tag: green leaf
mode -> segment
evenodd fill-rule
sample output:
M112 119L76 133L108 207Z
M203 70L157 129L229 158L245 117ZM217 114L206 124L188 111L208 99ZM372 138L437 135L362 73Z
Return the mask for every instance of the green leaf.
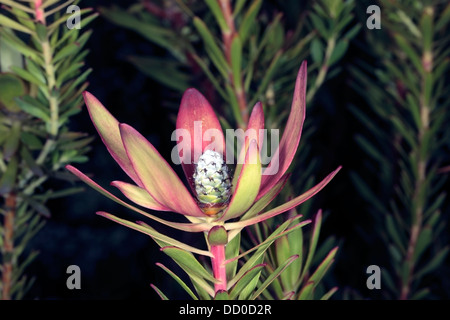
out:
M9 162L7 166L6 170L3 174L0 179L0 195L4 195L10 193L14 188L16 183L16 179L18 168L18 162L17 157L13 157Z
M429 295L430 291L430 289L428 288L423 288L413 294L409 300L423 300Z
M398 227L394 220L393 216L390 214L386 214L385 216L385 220L387 232L390 237L396 245L397 249L401 250L401 252L405 252L405 244L404 240L401 235L402 234L402 230Z
M429 246L432 242L433 237L433 233L431 228L426 228L426 227L421 230L421 231L418 237L416 247L414 251L414 260L416 264L420 258L422 254Z
M16 57L18 51L20 53L25 57L29 57L35 61L40 61L38 62L43 63L43 59L41 58L40 53L35 50L24 42L17 36L13 32L9 32L9 30L2 30L0 39L0 45L3 46L2 51L2 55L5 55L4 50L11 51L11 55L14 56L14 60L19 60L11 65L15 65L22 66L22 57Z
M239 253L241 242L241 233L238 233L234 238L229 241L225 248L225 254L226 260L229 260L237 256ZM237 266L238 262L239 261L235 260L226 264L226 271L227 279L232 279L236 274Z
M431 52L432 48L433 38L434 33L433 26L433 17L431 12L430 14L430 10L425 9L421 18L420 23L421 30L423 41L423 48L424 52Z
M359 32L361 28L361 26L360 24L356 24L358 25L353 26L349 31L344 34L342 38L348 41L349 41L355 37Z
M4 15L1 15L0 13L0 26L2 26L16 30L22 32L29 34L33 34L33 31L29 29L21 24L11 19Z
M76 54L81 48L79 44L77 43L70 43L58 51L55 55L53 59L53 63L57 63L60 60L68 56L71 56Z
M161 250L167 254L185 271L188 276L211 295L212 295L212 288L204 281L216 282L216 279L207 271L204 268L198 261L191 253L176 247L162 247Z
M186 284L186 283L173 272L161 263L156 263L156 265L160 267L170 275L194 300L198 300L198 298Z
M239 32L238 32L242 43L245 43L248 38L249 37L251 28L256 25L256 18L261 7L262 1L263 0L256 0L251 4L245 15L239 28Z
M311 42L310 49L311 55L313 62L320 64L323 60L324 49L322 44L320 40L318 38L314 38Z
M446 8L440 14L435 26L435 30L438 32L439 30L447 25L450 20L450 4L447 4Z
M369 186L357 173L351 171L350 176L350 177L352 181L359 193L364 199L365 200L373 205L374 209L381 213L385 212L386 210L381 201L379 201L378 196L371 190Z
M66 83L61 89L61 92L60 101L63 101L68 98L68 97L73 95L73 91L75 90L77 86L84 82L92 71L92 68L89 68L80 75L75 79Z
M29 7L19 3L18 1L10 0L1 0L1 3L8 6L12 7L14 14L17 14L21 12L24 14L22 15L26 15L26 13L29 13L34 14L33 9L32 9Z
M224 221L241 216L244 213L252 206L260 188L261 180L261 164L259 151L256 140L252 140L249 145L245 157L245 161L238 176L236 173L232 182L232 196L229 204L223 215L220 219Z
M231 64L233 77L234 81L234 85L237 90L241 90L242 86L241 80L242 58L242 44L239 36L236 35L233 39L231 45Z
M308 280L307 283L313 282L315 287L318 285L334 261L334 258L337 252L338 248L339 247L334 247L336 248L332 249L325 259L322 262Z
M151 287L155 290L162 300L169 300L165 294L158 288L155 285L151 284Z
M331 289L320 298L320 300L329 300L329 298L339 289L336 287L334 287Z
M399 117L395 116L391 116L391 121L394 126L396 129L408 143L413 148L416 144L414 136L414 134L411 130L411 129L407 127Z
M38 213L47 218L50 218L51 214L50 210L42 203L31 198L27 198L26 200L25 198L25 202L29 204L31 208L32 208Z
M31 73L32 75L42 83L46 83L47 80L46 77L44 70L31 59L26 59L26 63L27 71Z
M214 300L229 300L229 296L227 292L225 291L221 291L217 292L214 298Z
M317 29L317 30L324 39L328 39L329 37L329 32L327 29L327 28L324 23L324 19L320 18L317 14L313 13L312 12L309 16L312 21L314 28Z
M180 61L185 61L185 57L184 53L180 51L178 43L179 41L178 35L169 28L164 27L138 19L136 16L127 12L123 11L117 7L110 9L103 7L100 10L101 14L109 20L118 25L132 30L143 36L148 40L166 49L170 52Z
M206 51L207 51L209 56L216 67L225 79L229 78L228 77L229 66L222 51L221 51L219 47L216 43L213 36L204 22L200 18L196 17L194 19L194 25L199 33L204 43Z
M298 229L286 235L290 245L290 251L292 255L297 255L300 257L294 260L286 270L284 273L288 274L290 283L297 283L298 279L301 274L303 259L303 232L302 228L298 228Z
M328 66L330 66L337 62L338 61L343 57L347 50L349 45L349 42L346 40L341 40L339 41L338 41L334 49L328 62Z
M42 142L37 136L30 132L22 131L21 135L21 139L22 143L26 145L28 148L29 149L33 151L35 150L39 150L43 148L43 144Z
M43 82L37 78L28 71L22 68L16 66L12 66L11 68L14 73L15 73L23 79L32 83L35 84L40 87L44 87L46 86L45 82Z
M282 224L266 239L255 247L240 255L233 259L237 259L246 255L256 249L256 251L244 264L239 270L235 277L229 280L228 286L232 286L246 272L256 265L261 257L265 254L266 250L270 247L277 238L286 234L285 231L288 232L292 231L299 227L302 227L307 221L298 224L291 228L286 230L293 219L286 221ZM228 264L230 261L227 261ZM296 217L296 219L300 217Z
M379 163L385 163L385 160L383 154L378 150L376 146L375 146L364 136L360 134L356 134L355 139L358 145L372 158Z
M0 76L0 105L11 111L15 112L20 110L20 109L14 99L21 96L25 95L25 86L22 80L18 77L13 74L7 73L2 73Z
M309 282L305 285L303 286L298 296L298 300L312 300L313 298L314 291L315 287L315 283L313 282Z
M230 32L230 30L218 1L214 0L205 0L206 3L210 9L216 19L216 20L222 31L224 33Z
M397 17L408 29L411 34L418 38L421 38L422 36L420 31L413 21L410 15L399 9L395 13Z
M36 34L38 38L38 40L42 42L47 41L47 27L43 24L41 22L37 22L35 25L36 29Z
M419 279L426 274L434 270L440 266L443 262L448 253L448 252L450 248L449 246L446 246L434 255L428 263L417 272L414 276L415 279Z
M28 168L37 176L40 177L44 175L44 173L42 169L36 164L35 160L32 155L24 145L21 149L21 153L20 153L22 158L25 162L26 163Z
M290 257L285 261L279 264L279 266L274 271L270 273L269 277L261 284L256 292L252 295L250 299L253 300L259 297L260 294L278 277L295 261L299 258L298 254Z
M262 270L263 267L264 269L265 264L258 264L246 271L238 280L231 290L229 294L230 300L234 300L249 284L252 281L256 278L257 279L258 279Z
M85 64L82 62L78 62L80 63L73 63L69 64L69 67L63 69L62 71L58 70L56 77L56 88L60 88L65 81L76 76L80 71L81 67Z
M262 100L263 100L265 92L270 82L273 81L273 78L276 72L279 65L279 61L282 56L283 56L283 53L280 49L275 55L272 60L270 64L265 71L265 73L264 77L262 81L258 87L258 89L254 96L253 100L247 105L254 106L257 101Z
M16 101L21 110L22 110L30 115L31 115L46 122L50 122L50 117L47 113L37 106L33 104L31 99L26 99L25 97L23 98L16 99Z
M310 241L310 244L307 257L305 263L304 262L303 272L300 278L300 281L302 281L305 275L309 270L309 268L314 256L318 241L322 222L322 212L323 211L319 210L314 220L314 224L312 233Z
M183 250L195 253L200 255L211 256L211 253L208 251L198 249L165 235L158 232L154 229L147 225L141 222L140 224L134 223L130 221L123 219L117 217L108 213L104 212L97 212L97 214L123 225L135 230L141 232L150 236L156 240L161 241L168 245L175 246Z
M7 160L11 159L16 153L19 147L20 142L21 124L20 122L16 121L14 121L10 129L7 137L3 146L3 157L6 161Z
M413 65L418 71L422 73L424 71L423 68L421 60L419 56L412 46L410 45L406 39L406 38L399 34L395 34L394 37L396 41L399 46L409 58L413 64Z
M127 59L138 68L142 72L151 78L170 88L183 92L190 86L190 78L188 74L180 68L184 66L176 61L171 61L166 58L150 57L145 57L131 56Z
M201 58L196 54L195 53L191 55L197 64L202 70L216 90L224 100L228 102L229 98L228 93L224 91L223 87L222 89L222 84L218 81L216 77L211 71L209 67L205 62L204 59Z
M276 265L280 265L285 261L291 256L291 252L289 243L288 238L285 236L279 238L275 241ZM291 291L293 286L291 281L290 276L287 272L284 272L281 276L280 278L283 285L283 288L288 291Z

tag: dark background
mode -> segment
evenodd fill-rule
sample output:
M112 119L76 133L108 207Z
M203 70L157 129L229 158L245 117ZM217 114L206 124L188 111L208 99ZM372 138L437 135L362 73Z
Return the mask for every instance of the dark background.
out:
M95 215L96 211L102 210L133 220L141 218L87 187L85 192L49 203L53 215L29 245L41 253L28 269L27 274L36 280L26 298L31 299L160 299L149 284L154 283L173 299L188 298L171 278L154 264L161 261L172 269L178 270L149 237ZM383 268L388 262L379 258L386 249L377 236L368 234L372 221L348 176L348 171L361 168L362 151L356 147L353 136L361 127L347 109L346 104L350 101L357 105L363 103L347 85L349 75L345 68L356 57L361 57L361 51L353 44L340 64L344 67L338 77L326 83L315 101L315 107L310 116L319 118L313 139L313 154L321 155L325 160L316 176L323 177L339 165L343 165L343 169L330 184L318 196L317 206L323 207L329 214L323 228L322 238L334 234L340 241L340 250L330 275L327 279L327 285L337 285L340 289L334 298L341 299L343 290L357 290L364 296L377 299L378 293L369 291L366 287L366 268L373 263ZM130 124L145 136L167 159L174 144L169 139L174 128L173 115L175 110L166 101L176 101L181 98L145 76L124 59L129 54L158 54L158 49L133 32L117 26L100 16L89 26L94 31L87 45L90 51L85 64L94 69L89 78L90 85L88 90L96 96L119 121ZM93 142L88 164L74 165L84 172L94 174L94 180L111 191L116 191L108 184L113 180L129 180L109 154L97 135L85 109L72 119L73 130L85 132L98 138ZM66 272L68 265L78 265L81 269L81 290L68 290L65 282L69 276ZM83 0L82 6L109 6L113 1L101 0L95 1ZM370 243L362 241L361 233L366 233L366 238L373 239ZM126 8L130 1L113 2Z

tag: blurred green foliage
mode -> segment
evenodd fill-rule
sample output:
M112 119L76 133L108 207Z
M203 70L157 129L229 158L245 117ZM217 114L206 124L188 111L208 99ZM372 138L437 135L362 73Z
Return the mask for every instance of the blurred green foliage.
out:
M50 210L45 206L48 200L69 195L80 191L80 187L68 187L64 189L53 190L46 187L48 181L54 179L73 180L64 170L64 164L76 162L83 162L87 160L86 154L92 139L83 133L69 131L69 119L80 111L82 103L81 93L87 86L86 79L91 70L83 70L84 61L87 51L84 47L92 32L80 30L98 14L90 14L93 9L84 9L75 13L83 16L83 22L79 29L66 27L66 22L73 16L64 10L71 4L78 4L77 0L63 3L59 1L27 2L1 0L2 10L0 17L0 189L1 202L0 211L3 218L0 227L1 268L0 299L21 299L33 283L24 272L26 267L36 257L37 252L28 247L29 241L43 227L46 218L50 218Z
M425 277L437 272L444 261L449 249L445 231L448 227L443 205L447 196L445 184L449 175L443 168L448 165L450 136L447 93L449 87L448 70L450 5L440 1L404 1L400 2L378 1L382 11L382 29L376 33L366 29L366 46L362 51L373 59L373 64L359 59L351 68L354 89L366 101L367 109L353 105L349 106L356 119L367 127L355 136L356 142L366 155L363 172L352 171L351 177L360 195L367 203L367 211L372 213L375 229L389 255L390 267L383 270L384 298L417 299L435 296L430 286L423 283Z

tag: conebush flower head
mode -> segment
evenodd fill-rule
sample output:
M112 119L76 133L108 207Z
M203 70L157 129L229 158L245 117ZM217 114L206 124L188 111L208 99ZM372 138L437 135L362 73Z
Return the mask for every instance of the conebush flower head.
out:
M206 150L199 158L193 177L194 181L196 194L201 206L207 209L202 210L207 214L215 214L218 210L214 210L212 211L208 209L215 206L219 208L229 200L231 188L231 181L227 165L224 162L222 155L215 151L211 150Z
M212 107L203 95L195 89L187 89L182 98L177 118L174 136L178 143L174 152L182 166L188 186L184 184L169 164L159 153L152 144L130 125L118 122L92 94L85 92L84 97L91 119L110 154L134 183L113 180L112 185L120 190L127 199L141 207L157 211L171 211L185 216L190 221L183 223L170 221L143 210L117 197L96 183L83 173L71 165L66 168L92 187L113 200L153 220L179 230L190 232L207 232L212 240L217 238L216 234L227 234L226 241L230 241L245 227L258 223L292 209L312 197L330 182L341 167L332 172L313 188L277 207L264 211L267 206L279 193L286 183L289 176L287 172L296 152L300 139L305 116L305 102L307 69L306 62L303 62L297 76L291 108L285 128L276 150L267 167L263 169L260 155L264 142L260 135L246 134L235 158L234 175L226 165L233 162L226 150L225 137L218 119ZM210 250L197 249L162 234L144 222L131 222L105 212L97 212L102 216L147 234L161 244L168 245L198 254L214 257L223 256L223 252L216 252L217 246L212 245ZM264 129L264 116L261 103L257 103L253 108L246 128L247 132L259 132ZM215 289L226 290L224 279ZM213 262L214 273L223 266ZM265 170L271 174L263 174Z

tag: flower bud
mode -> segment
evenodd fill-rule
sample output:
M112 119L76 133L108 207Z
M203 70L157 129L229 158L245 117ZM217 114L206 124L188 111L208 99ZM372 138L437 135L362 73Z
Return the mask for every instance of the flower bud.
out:
M205 208L204 212L208 214L215 214L222 209L224 204L229 200L231 189L231 180L229 176L228 168L223 159L222 155L215 151L210 150L206 150L199 158L194 175L193 175L197 196L202 208ZM211 208L219 208L219 210L215 210Z

